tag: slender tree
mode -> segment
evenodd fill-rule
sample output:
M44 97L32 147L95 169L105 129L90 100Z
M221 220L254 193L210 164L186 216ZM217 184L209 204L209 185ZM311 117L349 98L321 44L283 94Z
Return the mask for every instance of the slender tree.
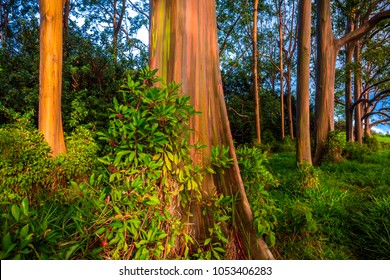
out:
M346 140L351 143L354 139L353 134L353 127L352 92L352 72L351 68L354 49L354 43L348 43L346 46L346 70L345 93L345 108L346 130ZM346 34L354 30L354 24L352 16L348 21Z
M215 1L211 0L188 1L182 0L151 0L150 67L159 69L159 76L167 83L172 81L181 82L183 93L190 95L192 103L202 114L193 118L190 125L194 132L190 140L193 144L199 142L208 146L199 154L193 154L192 158L196 164L207 164L210 160L211 147L219 145L230 147L230 155L234 161L234 165L222 174L209 174L204 178L202 192L204 196L211 196L216 190L225 194L237 197L234 218L234 223L241 239L246 246L242 253L249 254L249 258L260 259L270 259L272 255L262 239L256 238L253 228L253 219L240 174L229 125L223 92L219 64L219 55L217 39L217 30ZM199 240L204 239L210 222L202 215L200 207L197 205L191 209L193 216L191 233Z
M309 101L310 75L310 63L311 41L311 0L300 0L298 9L298 46L297 91L297 162L301 163L305 161L312 164L310 140L310 105Z
M359 100L362 92L362 73L360 64L361 62L361 53L360 55L361 47L359 39L355 44L354 55L354 60L355 64L360 65L355 69L354 78L354 98L355 100ZM362 104L358 102L354 108L354 114L355 118L354 129L355 142L362 144L363 139L362 114Z
M63 132L61 106L62 76L62 46L63 34L62 32L63 0L39 0L40 10L40 57L39 80L39 120L38 118L39 130L43 133L45 138L52 150L53 156L65 152L65 146Z
M283 53L284 45L283 47L284 41L283 26L283 13L282 8L283 0L279 0L278 3L277 10L278 8L278 20L279 42L279 64L280 86L280 103L281 125L281 139L284 139L285 135L285 130L284 109L284 74L283 57Z
M258 42L257 37L258 29L257 31L258 11L258 0L255 0L254 3L253 26L253 87L254 91L255 109L256 136L257 143L260 144L261 142L261 129L260 108L259 88L258 81L258 51L257 44Z

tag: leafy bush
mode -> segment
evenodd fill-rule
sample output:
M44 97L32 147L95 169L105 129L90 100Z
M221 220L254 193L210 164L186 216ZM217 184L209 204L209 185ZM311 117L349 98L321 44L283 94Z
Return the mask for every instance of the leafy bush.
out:
M100 255L108 259L148 259L195 258L220 258L225 251L223 247L228 241L222 233L223 225L230 217L227 213L232 199L215 193L208 201L203 198L200 189L204 174L215 171L210 167L200 167L195 165L190 158L191 151L196 153L203 147L198 144L190 146L189 137L191 132L188 128L190 117L196 113L190 104L188 96L179 96L179 86L173 83L159 87L152 86L159 80L154 76L156 72L146 69L140 71L135 81L130 76L121 89L122 96L120 100L114 98L114 107L111 111L108 132L99 134L101 140L109 145L108 154L98 160L105 165L105 170L92 178L89 185L102 188L97 207L99 215L92 217L91 229L101 242L103 250ZM186 212L190 203L200 203L205 215L214 214L215 223L209 230L210 237L205 239L204 244L200 244L194 254L192 237L185 230L187 217L191 214ZM229 164L230 159L223 158L216 162L222 168ZM221 149L221 153L227 150Z
M291 152L295 151L296 147L296 143L294 139L292 139L288 136L287 136L281 141L275 143L274 150L277 152Z
M266 152L262 152L259 148L244 146L236 150L237 157L242 177L248 198L254 217L254 224L259 236L265 236L267 241L270 246L274 246L275 242L275 237L274 228L277 223L276 213L279 211L274 200L269 197L268 189L277 186L278 182L263 164L267 162Z
M345 134L338 131L331 131L329 134L327 143L326 144L325 151L324 162L336 163L342 161L342 153L346 145Z
M76 130L70 136L66 138L67 153L60 155L53 159L50 148L44 139L43 134L29 124L31 123L25 118L19 118L12 124L7 125L0 129L0 198L4 201L20 202L22 198L28 196L30 204L43 203L47 195L59 194L61 196L63 192L58 193L53 191L65 190L71 181L84 181L88 179L97 162L97 152L98 148L92 136L91 132L86 129L81 127Z
M342 153L344 157L348 159L361 161L367 156L372 154L372 150L365 145L362 145L356 142L347 142L345 146L344 145L343 153Z
M382 147L381 143L378 140L378 139L372 136L366 136L363 138L363 142L371 151L375 152L379 151Z
M0 199L3 201L10 201L20 202L23 197L28 196L33 202L40 191L40 190L49 186L52 180L51 175L51 171L53 167L53 163L50 154L50 148L44 140L43 135L38 131L30 126L26 119L21 119L13 124L0 128Z

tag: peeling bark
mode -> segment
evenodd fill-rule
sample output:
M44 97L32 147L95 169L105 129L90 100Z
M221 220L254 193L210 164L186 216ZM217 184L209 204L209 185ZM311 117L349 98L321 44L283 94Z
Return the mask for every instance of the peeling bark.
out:
M239 235L245 246L242 253L253 259L273 259L272 255L262 239L256 238L253 228L253 216L246 195L240 173L231 134L223 92L219 63L219 55L217 39L216 12L215 1L209 0L190 1L176 0L151 0L151 21L150 68L159 69L158 74L166 83L173 81L182 83L182 92L191 96L192 105L202 114L194 116L189 126L194 132L190 139L191 143L199 142L208 146L199 154L193 154L192 158L196 164L209 164L211 147L221 145L230 147L230 155L234 161L234 165L223 174L207 175L204 179L202 190L205 196L211 195L215 190L225 194L237 197L234 218L234 224ZM197 240L204 240L210 221L204 219L199 207L192 208L193 220L192 232Z

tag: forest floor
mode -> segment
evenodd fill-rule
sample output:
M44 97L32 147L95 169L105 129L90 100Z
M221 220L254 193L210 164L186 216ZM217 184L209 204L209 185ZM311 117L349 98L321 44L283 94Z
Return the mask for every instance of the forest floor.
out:
M278 224L276 228L276 244L272 251L276 259L388 259L390 255L390 148L385 144L388 148L366 155L361 155L358 159L350 160L344 160L340 163L324 164L317 168L309 170L312 176L302 181L302 173L308 174L308 170L297 169L295 161L295 152L271 154L267 167L281 183L278 187L270 191L271 196L281 210L278 215ZM383 143L390 142L390 137L381 137L377 139Z

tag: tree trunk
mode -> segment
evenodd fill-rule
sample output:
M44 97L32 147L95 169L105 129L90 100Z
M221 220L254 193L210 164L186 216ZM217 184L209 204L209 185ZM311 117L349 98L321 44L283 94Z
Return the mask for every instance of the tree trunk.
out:
M368 117L364 118L364 133L365 137L370 137L371 133L370 118L371 117ZM370 104L368 102L364 107L364 115L368 115L369 111L370 113L372 109ZM370 98L370 92L368 89L365 94L365 99L369 100Z
M70 0L64 0L65 2L64 12L63 19L63 29L64 39L63 37L64 45L64 55L66 58L69 54L68 40L69 34L69 17L71 6Z
M310 140L310 103L309 99L310 77L310 63L311 41L311 0L299 0L298 23L298 50L297 73L297 132L296 130L297 138L297 150L296 152L297 162L301 163L305 161L312 164Z
M39 99L39 130L43 133L45 138L52 150L53 156L65 152L65 147L62 124L61 103L62 79L62 41L63 37L62 28L63 0L40 0L40 50Z
M362 103L357 103L355 107L355 141L359 143L360 144L362 144L363 133L362 132ZM360 98L360 96L362 92L362 77L361 66L359 65L359 66L356 70L355 68L354 81L354 94L355 102L357 102ZM360 41L357 41L355 45L354 60L357 65L361 63L360 54Z
M273 257L262 239L257 239L253 227L253 216L245 192L238 165L229 125L223 92L220 72L217 33L215 1L209 0L190 1L178 0L151 0L150 67L159 69L158 73L165 83L173 81L182 83L182 93L191 95L191 101L197 111L202 112L191 120L190 126L194 132L190 139L191 143L199 142L208 146L199 154L193 154L192 158L196 164L208 164L210 160L210 153L213 146L221 145L230 147L230 155L234 161L234 165L223 174L207 175L204 179L202 189L204 196L212 195L216 190L227 195L237 197L235 206L234 223L241 239L244 243L243 253L254 259L269 259ZM192 209L193 217L192 235L199 241L204 240L207 233L210 221L205 220L198 206Z
M345 103L346 101L345 107L346 129L346 141L350 142L354 142L353 131L353 120L352 97L352 72L351 67L353 55L354 47L354 43L348 43L346 46L346 71L345 94ZM346 34L354 30L354 24L352 20L349 20Z
M293 139L294 139L294 130L293 119L292 106L291 87L291 59L290 59L287 64L287 75L286 79L287 87L287 104L288 122L290 138Z
M284 139L285 135L284 114L284 84L283 53L283 21L282 4L282 0L279 0L278 9L278 15L279 23L278 21L279 29L279 60L280 82L280 104L281 124L281 139Z
M315 164L319 164L323 157L325 152L325 147L329 132L330 131L334 130L334 92L335 70L335 63L338 50L335 46L334 37L331 29L330 6L330 0L317 0L317 56L316 75L317 83L316 87L315 122L315 139L316 147L314 159Z
M257 38L257 34L258 6L258 0L255 0L254 3L253 27L253 80L255 108L255 112L256 134L256 139L258 144L261 144L261 130L260 107L259 90L258 81L258 59Z
M113 6L114 4L113 19L113 52L114 64L118 63L117 62L118 48L118 39L119 33L121 28L124 15L126 11L126 4L127 0L122 0L122 4L120 13L118 18L117 20L118 9L117 4L117 0L114 0Z

